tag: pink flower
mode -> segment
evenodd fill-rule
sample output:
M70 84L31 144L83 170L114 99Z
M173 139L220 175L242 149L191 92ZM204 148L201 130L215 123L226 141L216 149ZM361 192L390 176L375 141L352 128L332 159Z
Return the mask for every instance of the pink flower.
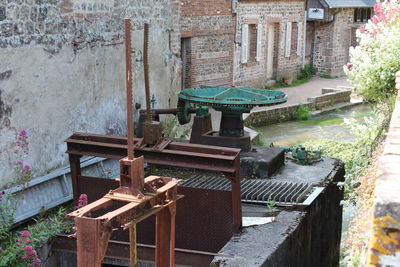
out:
M28 230L24 230L21 234L21 237L29 237L30 236L30 232Z
M81 194L78 201L78 206L77 204L76 209L79 209L87 205L88 203L88 198L86 194Z
M21 136L27 136L28 134L28 130L26 129L21 129L19 133Z
M23 165L23 161L22 160L18 160L17 162L19 165Z
M376 15L371 18L373 23L376 24L379 22L379 19Z
M364 33L365 31L365 27L364 26L360 26L359 30L360 30L361 33Z
M34 266L40 266L41 262L42 261L38 258L36 258L33 262Z
M351 71L353 66L352 64L348 64L347 67L349 71Z
M24 170L29 171L32 169L31 165L29 164L25 164L23 167Z

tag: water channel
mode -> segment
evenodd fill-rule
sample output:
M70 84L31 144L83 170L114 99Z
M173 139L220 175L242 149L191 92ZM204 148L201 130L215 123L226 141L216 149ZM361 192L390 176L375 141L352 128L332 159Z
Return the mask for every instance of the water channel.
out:
M273 143L276 146L294 146L313 139L328 139L346 141L350 142L354 141L355 137L351 132L344 122L344 120L353 118L360 122L365 117L372 113L370 105L358 105L352 107L316 116L304 121L289 121L257 128L256 130L264 136L267 144ZM349 222L356 208L352 205L344 206L343 216L342 232L345 234L349 226Z
M328 139L345 141L354 142L354 137L351 133L348 127L344 124L344 120L352 118L363 121L363 117L368 116L371 112L370 106L366 105L358 105L352 107L316 116L304 121L291 121L279 123L258 128L256 130L264 136L267 144L273 143L276 146L292 146L314 139Z

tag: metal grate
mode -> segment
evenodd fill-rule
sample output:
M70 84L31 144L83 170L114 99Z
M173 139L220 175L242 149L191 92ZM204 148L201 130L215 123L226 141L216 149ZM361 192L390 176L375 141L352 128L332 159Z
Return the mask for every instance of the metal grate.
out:
M241 181L241 194L242 202L253 203L266 203L271 200L275 201L277 205L288 205L310 203L309 197L313 195L313 200L321 192L323 188L314 188L312 184L304 183L285 182L273 180L259 179L247 179ZM188 179L183 181L180 186L198 188L221 190L231 190L231 182L222 176L216 176L212 177L203 175L196 175ZM318 194L313 193L317 190Z

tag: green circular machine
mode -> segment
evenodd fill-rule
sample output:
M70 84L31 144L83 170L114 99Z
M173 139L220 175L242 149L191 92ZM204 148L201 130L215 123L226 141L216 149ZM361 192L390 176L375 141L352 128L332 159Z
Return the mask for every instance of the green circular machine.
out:
M207 133L211 136L216 137L240 138L245 139L246 146L239 145L239 147L246 150L250 147L250 138L245 134L242 116L243 113L248 113L256 106L267 106L279 104L286 102L288 98L286 94L280 91L263 89L258 89L246 87L235 87L231 88L223 87L213 87L203 86L199 88L182 90L179 94L177 114L179 122L182 124L188 123L190 120L189 108L191 103L200 106L209 106L218 111L222 111L222 114L219 133ZM198 142L194 141L195 143L210 144L214 144L214 142L204 141ZM238 147L238 145L233 145L234 147ZM220 141L216 141L217 145ZM193 131L196 131L194 126ZM232 142L233 140L227 140ZM204 116L204 114L199 116Z

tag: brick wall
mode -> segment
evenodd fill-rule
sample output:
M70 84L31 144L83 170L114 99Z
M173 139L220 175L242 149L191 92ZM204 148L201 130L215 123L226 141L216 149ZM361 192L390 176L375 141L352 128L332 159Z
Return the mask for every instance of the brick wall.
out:
M278 77L278 78L288 74L297 74L301 68L302 62L302 55L298 56L295 51L291 51L290 57L285 57L284 53L285 43L285 26L287 21L293 22L292 30L294 34L291 44L292 48L297 47L297 23L304 24L304 1L296 1L250 2L243 1L238 3L237 10L237 29L235 37L235 50L234 73L234 85L249 85L257 87L264 87L267 81L267 60L268 24L273 23L276 25L275 29L274 62L273 61L274 71L273 78ZM261 38L261 55L260 60L256 62L250 61L244 64L240 62L241 56L241 25L244 23L255 23L261 24L263 28ZM305 41L301 41L302 46Z
M183 0L181 7L180 29L182 37L191 38L191 56L190 61L185 62L191 65L190 70L189 77L184 77L185 80L190 80L184 87L196 87L200 85L230 85L232 73L232 59L233 55L232 51L233 43L234 21L231 11L231 1L223 0L210 1L196 0Z

